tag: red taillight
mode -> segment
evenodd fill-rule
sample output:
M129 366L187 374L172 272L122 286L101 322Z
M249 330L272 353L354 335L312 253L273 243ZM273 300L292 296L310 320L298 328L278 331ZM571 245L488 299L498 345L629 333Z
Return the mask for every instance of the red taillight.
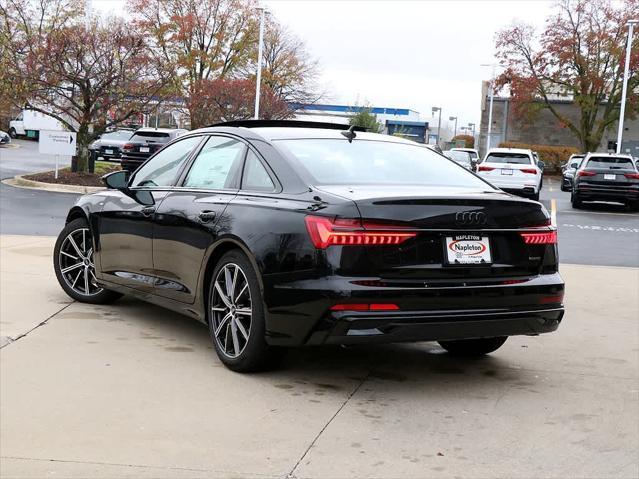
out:
M629 179L639 179L639 173L625 173L624 176Z
M537 170L533 168L524 168L520 170L522 173L533 174L537 175Z
M577 177L586 177L595 176L596 174L595 172L584 170L577 172Z
M401 231L400 227L389 226L364 222L354 219L334 219L309 215L305 217L306 226L313 245L320 250L333 245L352 246L398 245L415 236L416 233Z
M130 143L127 143L123 145L123 149L126 150L132 150L134 147L134 145Z
M548 231L546 232L542 232L520 233L523 239L526 244L557 244L557 231Z
M562 303L564 295L563 291L559 294L547 296L544 296L539 299L539 304L549 304Z
M480 165L478 168L478 171L492 171L496 168L488 166L484 166Z
M356 303L354 304L338 304L331 306L330 310L333 311L395 311L399 310L399 306L395 304L389 303L374 303L370 304L364 303Z

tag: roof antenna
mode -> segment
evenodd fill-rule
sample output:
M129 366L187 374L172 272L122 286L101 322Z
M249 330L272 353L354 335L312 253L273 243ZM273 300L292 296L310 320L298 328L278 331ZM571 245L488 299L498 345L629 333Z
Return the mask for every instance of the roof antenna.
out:
M352 143L352 141L356 136L355 130L356 126L357 125L351 125L349 129L346 131L341 131L340 133L348 139L349 143Z

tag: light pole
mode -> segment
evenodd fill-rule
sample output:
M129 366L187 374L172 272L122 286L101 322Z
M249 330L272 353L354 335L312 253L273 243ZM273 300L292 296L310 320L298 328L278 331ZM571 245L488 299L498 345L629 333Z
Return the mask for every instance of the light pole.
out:
M449 119L449 121L455 121L454 132L453 139L456 135L457 127L457 123L458 117L454 116L450 116Z
M488 66L492 67L492 76L490 84L490 97L489 114L487 134L487 144L486 151L490 150L491 144L492 122L493 103L494 95L495 72L496 66L495 62L491 64L480 64L484 67Z
M616 153L619 154L621 150L623 134L623 128L625 112L625 108L627 89L628 76L630 59L632 40L633 42L633 29L634 25L639 23L639 20L632 20L627 23L628 29L628 34L625 63L620 110L620 114L618 130Z
M469 129L472 129L473 145L475 148L474 142L475 144L475 124L473 123L469 123L468 126Z
M256 83L255 107L254 112L254 119L258 119L259 117L260 95L261 77L263 46L264 22L266 13L265 8L262 7L258 9L261 11L260 20L259 39Z
M442 111L441 107L432 107L432 112L433 116L436 112L439 112L438 122L437 137L437 145L439 145L440 141L441 120L441 111Z

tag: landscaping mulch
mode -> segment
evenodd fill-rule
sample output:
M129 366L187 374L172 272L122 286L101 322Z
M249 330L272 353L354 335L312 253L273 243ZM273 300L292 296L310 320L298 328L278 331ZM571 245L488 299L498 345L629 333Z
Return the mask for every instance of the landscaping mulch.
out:
M23 178L34 181L55 184L77 185L81 186L100 187L105 185L101 179L101 177L110 172L120 170L119 166L114 165L105 168L101 168L99 173L85 173L73 172L68 168L59 169L57 180L53 171L45 172L36 174L24 175Z

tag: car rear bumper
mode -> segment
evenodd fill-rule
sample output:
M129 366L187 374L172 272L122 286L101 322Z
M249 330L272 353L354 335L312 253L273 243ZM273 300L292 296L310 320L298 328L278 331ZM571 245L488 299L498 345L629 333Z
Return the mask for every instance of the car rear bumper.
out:
M323 278L267 287L265 294L267 306L267 341L274 345L290 346L328 344L349 344L373 342L420 341L518 335L532 335L555 331L564 315L563 302L564 283L558 272L522 279L493 279L485 283L430 287L398 288L356 286L351 282L356 278ZM331 311L331 306L350 303L392 303L400 308L395 311Z
M608 200L613 201L630 201L639 199L639 188L637 187L632 188L622 187L603 187L584 185L578 185L575 191L581 200L590 201L600 200L604 201Z
M525 181L521 179L513 180L509 179L507 180L503 180L499 177L490 177L486 176L484 178L496 187L508 192L512 192L516 194L536 194L539 190L539 180L535 178L529 181Z

